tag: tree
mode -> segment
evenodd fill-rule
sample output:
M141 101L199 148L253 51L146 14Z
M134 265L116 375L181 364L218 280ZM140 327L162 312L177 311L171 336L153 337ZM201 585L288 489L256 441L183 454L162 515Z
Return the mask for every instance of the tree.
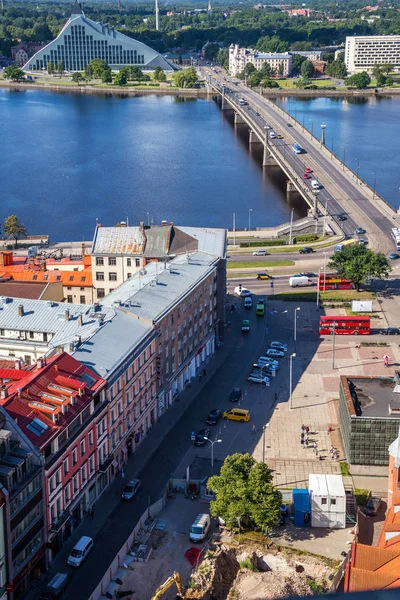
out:
M74 72L72 75L72 81L78 84L82 82L84 79L83 74L79 72Z
M386 74L393 72L394 68L393 64L391 63L385 63L381 65L382 72Z
M56 70L59 75L62 75L64 72L64 66L63 61L58 61L57 63Z
M261 83L262 83L262 86L266 88L278 88L280 87L278 82L268 78L267 79L263 79Z
M143 78L143 73L139 66L133 66L128 67L129 69L130 77L129 75L130 80L135 81L141 81Z
M376 83L377 87L381 87L385 86L387 81L387 77L381 72L376 77Z
M116 85L123 86L127 84L128 78L127 72L122 69L115 75L114 80L114 85Z
M243 526L248 529L254 527L265 529L279 523L279 508L282 501L280 492L273 487L272 476L269 467L263 463L259 463L249 454L236 454L226 457L219 476L213 476L208 480L207 487L215 493L217 499L211 502L210 509L213 516L221 516L229 527Z
M102 82L107 84L112 83L112 76L111 69L109 68L107 69L105 69L102 74L101 77Z
M47 71L49 75L50 75L54 74L56 70L56 66L53 61L49 61L47 64Z
M380 279L388 278L389 274L392 269L386 257L381 253L375 253L371 250L366 248L364 245L359 244L357 245L347 245L340 251L335 253L329 263L329 268L335 269L340 277L352 280L357 290L359 290L362 283L366 282L369 277L374 277Z
M250 62L248 63L247 63L245 68L245 72L249 75L257 70L254 64Z
M296 41L291 45L290 50L293 51L307 51L312 50L313 45L312 42L304 41Z
M372 74L374 78L378 79L383 73L382 67L379 65L374 65L374 66L372 70Z
M310 79L314 74L314 66L312 62L308 60L307 60L302 63L301 68L301 75L303 79Z
M282 77L284 73L284 66L283 62L280 62L278 69L278 75Z
M153 76L155 81L166 81L166 76L162 68L158 66L157 66L154 71Z
M262 77L259 71L255 71L251 73L247 79L247 85L250 87L254 87L259 86Z
M4 224L4 232L6 236L11 237L15 240L15 248L17 248L18 240L22 237L26 237L27 231L25 227L16 215L11 215L5 219Z
M367 88L371 81L370 77L366 71L363 71L359 73L346 78L345 81L346 85L350 87L354 87L358 89L363 89Z
M390 77L386 77L385 85L391 87L389 86L393 86L394 80Z
M264 77L268 78L270 76L271 72L271 65L266 62L264 62L261 67L259 71L262 77L264 78Z
M206 58L211 61L214 62L217 56L218 52L220 48L218 44L210 43L211 44L207 44L207 45L204 52Z
M101 79L104 70L110 69L108 65L104 60L96 58L91 60L87 65L85 69L86 76L92 76L97 79Z
M346 77L347 73L346 66L343 60L339 59L336 59L331 63L327 65L326 69L326 73L331 76L339 79L343 79Z
M298 75L301 71L301 67L303 63L307 60L306 57L299 54L293 54L292 57L292 72L294 75Z
M25 73L20 69L12 65L9 65L11 66L5 68L3 73L4 73L5 78L12 80L10 81L15 81L19 82L25 80Z
M196 70L193 66L188 68L175 72L172 76L173 81L176 86L182 88L190 88L194 86L198 82L198 78Z

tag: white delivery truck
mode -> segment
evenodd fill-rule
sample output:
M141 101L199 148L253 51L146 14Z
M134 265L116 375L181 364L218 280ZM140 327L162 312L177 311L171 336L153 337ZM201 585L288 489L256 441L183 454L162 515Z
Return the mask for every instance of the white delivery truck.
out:
M320 184L317 180L313 179L311 182L311 186L313 190L319 190L320 188Z
M290 277L289 280L289 285L292 287L297 287L312 286L313 284L312 280L305 276L301 276L297 277Z

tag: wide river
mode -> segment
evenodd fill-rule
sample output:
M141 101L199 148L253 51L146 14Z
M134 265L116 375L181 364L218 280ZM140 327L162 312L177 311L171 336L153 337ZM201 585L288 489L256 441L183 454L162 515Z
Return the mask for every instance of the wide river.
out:
M296 217L305 214L305 206L296 195L288 200L285 193L285 177L278 169L262 170L259 150L248 152L246 127L234 128L231 118L221 111L215 102L203 99L185 100L168 96L125 97L84 95L33 90L19 92L0 89L0 218L17 213L32 234L50 234L52 241L91 239L97 218L104 225L112 225L128 217L130 223L172 221L178 224L220 227L231 227L235 212L237 229L248 227L250 214L252 226L272 226L288 220L293 205ZM351 103L346 100L318 99L308 100L284 99L283 104L311 129L311 119L315 132L323 120L327 125L327 143L333 135L334 150L346 147L346 162L354 169L356 157L360 162L360 175L373 184L374 172L377 176L377 190L397 208L400 182L398 151L400 136L399 99Z

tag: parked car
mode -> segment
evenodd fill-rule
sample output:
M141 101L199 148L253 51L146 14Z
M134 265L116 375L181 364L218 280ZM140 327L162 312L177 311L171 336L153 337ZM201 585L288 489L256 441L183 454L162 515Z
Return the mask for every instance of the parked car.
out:
M270 384L270 379L269 377L256 374L251 374L248 378L248 382L258 383L268 385Z
M342 213L339 213L337 216L338 220L341 221L345 221L347 220L347 216Z
M281 351L283 352L287 352L287 344L284 344L278 341L272 341L270 344L270 348L276 349Z
M204 438L209 438L210 434L210 430L208 429L202 429L197 433L195 437L194 444L196 446L204 446L207 442L208 441Z
M267 357L280 357L280 358L285 356L285 352L278 350L274 348L269 348L266 353Z
M234 288L234 294L239 296L242 297L251 296L251 291L243 287L238 286Z
M390 327L386 329L380 331L380 334L385 335L399 335L400 333L400 329L395 327Z
M243 320L242 323L241 331L246 333L250 331L250 321L246 319L247 320Z
M381 504L381 499L378 497L374 496L370 493L365 503L363 511L365 515L369 516L373 516L377 515L378 512Z
M268 254L266 250L257 250L252 253L253 256L266 256Z
M229 399L230 402L239 402L241 399L242 401L242 396L243 396L241 388L237 387L235 387L230 394Z
M400 254L394 252L393 254L392 252L389 256L390 259L395 260L400 258Z
M263 273L258 273L256 276L257 280L264 280L273 279L273 277L272 276L265 272Z
M273 376L272 369L266 366L263 366L253 365L250 375L260 375L264 376L269 377L269 378Z
M260 356L257 362L259 363L257 364L268 364L272 366L274 368L279 368L279 361L274 359L267 356Z
M362 238L358 240L359 244L366 246L369 243L368 240L367 240L363 238Z
M359 226L356 230L356 233L359 234L365 234L366 232L366 230L360 227Z
M223 418L225 419L238 421L243 422L248 422L250 419L250 411L245 409L238 408L235 408L228 410L223 413Z
M247 309L251 309L252 307L252 298L250 296L246 296L244 300L244 307Z
M300 254L304 254L313 253L314 251L315 250L311 247L303 247L305 248L301 248L299 251Z
M125 500L132 500L139 490L141 485L141 483L139 479L135 479L130 481L125 485L125 486L121 495L122 499Z
M219 409L213 409L208 415L206 419L206 423L209 425L216 425L222 415L222 411Z

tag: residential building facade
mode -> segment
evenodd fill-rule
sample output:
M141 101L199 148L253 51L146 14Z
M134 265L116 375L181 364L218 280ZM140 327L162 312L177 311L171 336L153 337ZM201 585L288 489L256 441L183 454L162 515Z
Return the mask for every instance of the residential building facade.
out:
M86 17L81 9L80 5L75 1L71 16L55 40L51 42L32 56L23 67L25 71L36 71L47 68L49 62L57 63L62 62L65 71L83 71L89 62L93 59L103 59L113 70L118 70L124 66L131 65L136 65L145 70L153 70L158 66L164 70L171 71L176 68L161 55L146 45L120 33L111 26L98 23Z
M273 74L285 77L290 75L292 70L292 57L290 53L261 53L253 49L241 48L238 44L234 45L232 44L229 49L229 70L231 75L235 76L244 71L247 64L252 63L258 71L264 64L270 65L272 74Z
M375 65L380 65L386 63L391 63L396 71L400 68L400 35L383 35L381 36L356 36L346 37L345 48L345 62L347 70L350 74L355 74L364 71L371 73Z
M43 48L46 44L46 42L20 42L18 45L11 47L11 55L17 67L20 67L26 64L30 57Z

